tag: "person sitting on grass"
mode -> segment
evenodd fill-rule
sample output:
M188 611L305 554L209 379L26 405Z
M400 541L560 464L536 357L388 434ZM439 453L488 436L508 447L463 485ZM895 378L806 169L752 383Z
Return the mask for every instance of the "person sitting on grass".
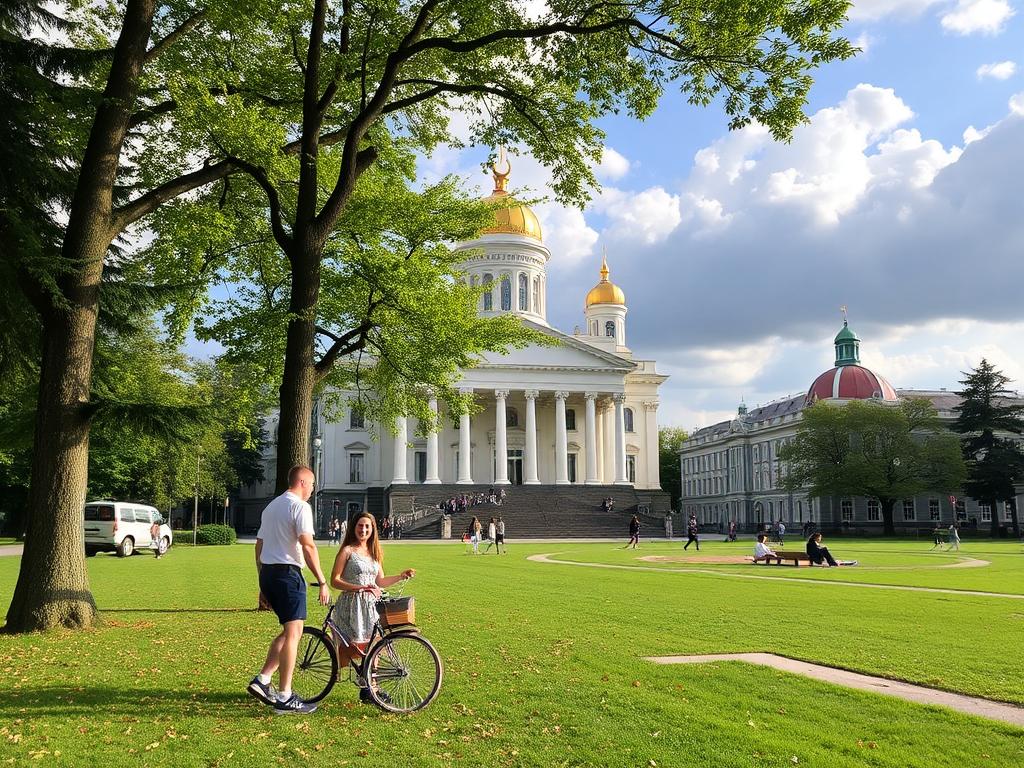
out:
M812 564L826 567L853 566L857 565L857 561L836 561L827 547L821 545L822 535L820 532L815 532L810 537L807 542L806 550Z
M763 562L770 563L773 558L778 558L777 553L766 544L767 536L763 533L757 534L757 541L755 545L753 563Z
M333 609L333 620L349 639L350 645L337 648L339 668L344 669L353 658L364 654L373 628L377 620L376 605L381 596L381 589L389 587L415 575L414 569L407 569L397 576L385 576L382 567L383 557L374 515L364 510L351 521L335 561L331 576L331 586L342 591ZM366 688L360 690L360 702L373 703L369 692Z

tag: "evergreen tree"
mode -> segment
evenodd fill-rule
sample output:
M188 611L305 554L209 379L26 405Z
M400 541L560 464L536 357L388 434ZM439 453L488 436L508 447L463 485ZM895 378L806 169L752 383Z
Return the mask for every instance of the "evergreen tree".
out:
M998 502L1002 501L1010 505L1012 526L1015 536L1019 536L1020 532L1016 502L1016 486L1024 480L1024 455L1018 441L1008 436L1024 434L1024 403L1006 387L1010 379L983 358L977 368L964 374L963 389L958 392L963 401L954 409L959 414L952 428L962 434L961 443L967 467L966 493L988 506L991 511L991 530L993 535L998 534L999 524Z
M669 494L671 508L676 509L677 504L681 506L682 489L681 484L681 461L679 453L683 443L688 437L686 430L678 427L661 427L659 431L659 470L662 489Z

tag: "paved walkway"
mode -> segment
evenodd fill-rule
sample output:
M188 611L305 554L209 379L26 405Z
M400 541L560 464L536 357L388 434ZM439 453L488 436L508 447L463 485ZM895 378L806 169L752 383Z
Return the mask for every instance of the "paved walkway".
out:
M17 544L15 545L8 545L0 546L0 557L7 556L22 556L24 544Z
M751 573L739 573L727 571L695 568L660 568L649 566L578 562L553 559L557 553L529 555L528 560L543 563L625 570L638 570L652 572L683 574L699 574L730 578L759 579L796 584L821 584L846 587L918 592L1024 600L1024 594L1017 594L941 588L935 588L858 582L809 578L759 575Z
M644 660L660 664L688 664L735 660L770 667L790 673L802 675L834 684L896 697L921 704L943 706L965 714L997 720L1024 728L1024 707L930 688L792 659L769 653L733 653L725 654L649 657Z

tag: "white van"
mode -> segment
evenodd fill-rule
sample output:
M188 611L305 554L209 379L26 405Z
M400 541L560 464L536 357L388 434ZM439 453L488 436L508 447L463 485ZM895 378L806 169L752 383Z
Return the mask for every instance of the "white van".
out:
M101 551L114 551L121 557L130 556L138 548L152 548L151 526L154 521L160 526L159 550L162 555L172 544L172 530L165 523L159 511L154 507L137 503L101 500L87 503L84 508L85 553L90 557Z

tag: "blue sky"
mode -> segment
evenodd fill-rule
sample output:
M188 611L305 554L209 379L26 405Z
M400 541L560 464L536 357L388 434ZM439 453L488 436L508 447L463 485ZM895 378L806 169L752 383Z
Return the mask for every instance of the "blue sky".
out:
M657 113L643 124L620 118L604 120L608 150L599 172L604 189L584 211L568 210L552 202L536 205L552 255L549 267L549 321L566 331L582 323L582 298L596 280L602 247L607 248L613 279L625 290L629 308L627 339L638 358L654 358L672 378L662 389L660 423L691 428L729 417L742 397L751 406L806 389L818 373L832 365L832 338L841 325L840 304L849 306L850 322L862 337L862 360L899 387L955 389L961 372L987 356L1024 388L1022 285L1024 281L1024 57L1024 16L1016 0L876 0L854 6L845 34L865 49L857 58L818 70L807 113L812 119L787 146L774 143L757 127L729 133L719 108L693 109L677 94L667 94ZM424 167L426 174L461 173L484 193L490 188L478 170L486 150L436 153ZM547 172L528 157L513 158L511 185L544 194Z

